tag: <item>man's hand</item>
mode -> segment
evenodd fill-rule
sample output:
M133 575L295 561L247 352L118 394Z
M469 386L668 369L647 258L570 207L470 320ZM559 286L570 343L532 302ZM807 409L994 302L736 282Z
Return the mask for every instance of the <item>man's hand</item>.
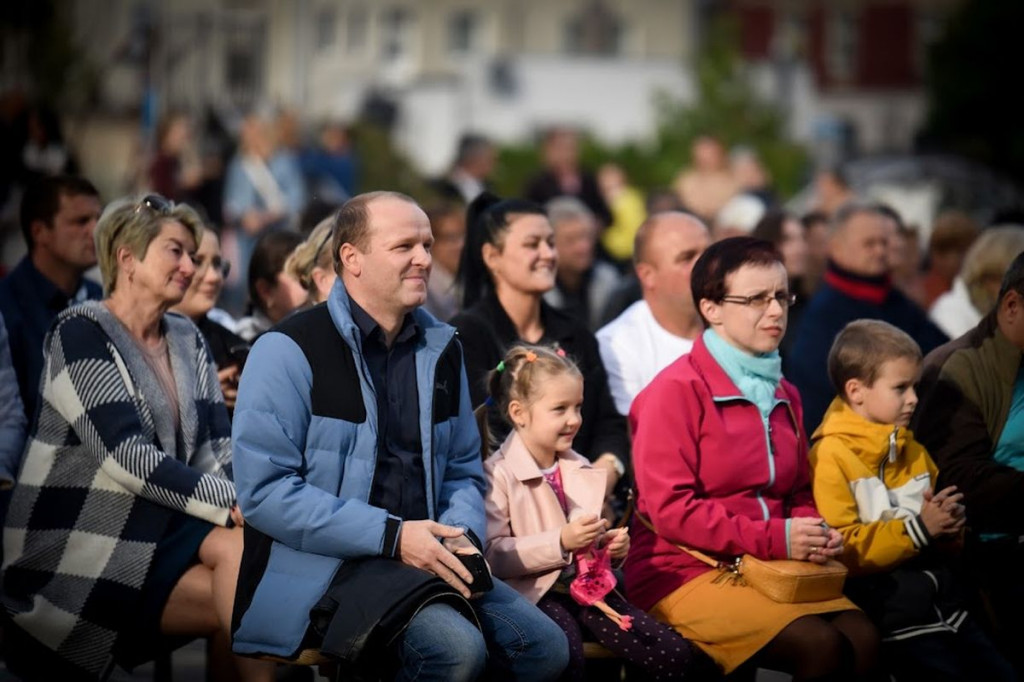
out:
M402 521L399 537L399 549L401 562L435 574L456 589L467 599L471 597L471 592L468 586L473 579L472 575L452 553L437 538L452 540L460 537L472 546L464 536L462 528L444 525L430 520Z

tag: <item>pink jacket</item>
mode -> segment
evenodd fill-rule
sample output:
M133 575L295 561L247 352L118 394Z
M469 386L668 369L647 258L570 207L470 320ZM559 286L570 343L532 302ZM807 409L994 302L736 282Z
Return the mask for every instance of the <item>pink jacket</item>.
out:
M792 516L818 516L810 489L806 438L801 430L802 410L797 390L784 379L775 393L776 403L766 422L757 406L745 398L710 354L701 338L690 351L663 371L638 396L631 407L630 420L634 436L633 457L637 496L636 509L659 531L656 536L635 518L631 526L632 543L625 567L629 600L646 610L686 582L711 569L672 544L678 543L725 559L748 553L764 559L779 559L788 557L788 521Z
M561 571L572 562L572 554L563 554L560 541L561 528L569 521L583 515L600 515L606 484L606 472L602 469L595 469L588 460L571 450L559 454L557 459L569 508L568 520L552 488L546 482L540 469L517 433L513 431L498 450L483 463L490 488L486 497L487 535L485 554L493 573L535 604L555 583Z

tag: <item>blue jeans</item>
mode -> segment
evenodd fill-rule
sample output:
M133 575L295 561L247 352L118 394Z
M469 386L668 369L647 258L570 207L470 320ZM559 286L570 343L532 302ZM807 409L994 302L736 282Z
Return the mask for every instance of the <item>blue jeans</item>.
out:
M399 648L400 668L396 680L475 680L487 670L489 679L556 680L568 663L568 644L564 632L537 608L501 581L494 579L494 589L472 602L483 631L479 630L450 606L435 603L423 609L410 621Z

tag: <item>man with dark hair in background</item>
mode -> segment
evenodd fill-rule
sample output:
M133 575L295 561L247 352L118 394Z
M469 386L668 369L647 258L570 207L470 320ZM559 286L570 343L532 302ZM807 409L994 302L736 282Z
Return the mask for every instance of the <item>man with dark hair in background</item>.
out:
M799 390L804 404L804 424L807 433L814 433L835 393L826 373L827 357L835 336L851 321L862 318L884 320L909 334L926 353L948 340L945 334L928 319L924 311L893 285L889 246L894 231L889 210L870 203L851 202L840 208L832 220L829 238L829 257L821 286L809 303L795 332L796 339L785 362L785 373Z
M102 207L97 190L87 179L71 176L42 177L27 188L22 199L20 217L22 230L29 252L8 276L0 281L0 309L9 334L10 349L27 418L31 421L38 401L39 380L43 365L42 351L44 338L54 318L72 303L101 298L102 290L98 284L83 278L83 274L97 263L93 235Z
M446 175L434 181L433 188L443 198L468 204L489 186L489 180L496 164L497 154L492 142L482 135L467 133L462 136L458 142L455 160L451 169Z

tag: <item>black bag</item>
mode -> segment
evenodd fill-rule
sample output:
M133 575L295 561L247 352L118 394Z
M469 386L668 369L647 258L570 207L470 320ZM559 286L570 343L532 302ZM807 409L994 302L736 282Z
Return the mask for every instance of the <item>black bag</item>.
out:
M345 561L338 570L325 594L310 612L310 633L316 641L310 642L323 653L337 659L357 675L360 668L380 667L380 656L402 633L419 610L432 603L444 603L453 607L479 629L480 624L469 602L449 584L437 576L390 558L375 557Z

